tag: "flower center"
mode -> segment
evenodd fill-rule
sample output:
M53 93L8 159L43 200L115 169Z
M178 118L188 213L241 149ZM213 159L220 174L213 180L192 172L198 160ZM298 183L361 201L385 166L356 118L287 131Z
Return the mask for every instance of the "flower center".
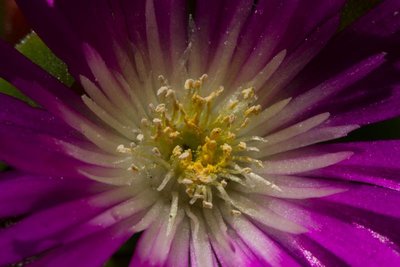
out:
M213 208L213 194L217 193L219 197L231 203L226 188L231 182L247 186L249 181L258 175L253 172L254 167L262 165L260 161L250 155L259 150L255 147L251 147L245 142L262 141L262 138L256 137L247 138L240 135L241 131L247 126L252 118L260 113L261 105L255 105L257 98L253 87L241 90L224 99L220 99L224 90L222 86L205 96L204 94L207 77L205 73L198 80L190 79L186 80L181 91L174 90L161 75L160 78L162 85L157 92L158 102L157 106L150 104L150 119L146 118L142 119L140 132L129 148L121 145L117 148L120 153L132 153L133 163L130 170L143 173L152 177L162 177L155 186L158 191L181 192L180 198L186 198L191 205L201 201L203 208ZM149 175L150 170L155 173Z

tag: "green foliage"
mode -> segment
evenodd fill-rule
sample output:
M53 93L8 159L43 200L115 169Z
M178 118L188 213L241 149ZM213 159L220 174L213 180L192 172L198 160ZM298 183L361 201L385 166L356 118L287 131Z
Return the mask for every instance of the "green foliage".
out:
M363 15L372 8L380 2L382 1L380 0L349 0L346 4L342 12L341 17L341 22L340 29L342 29L346 27Z
M16 47L19 51L27 57L33 62L40 66L59 80L68 86L71 86L74 81L72 77L69 73L66 64L56 57L37 35L37 34L33 32L26 36ZM5 80L0 78L0 92L20 99L27 102L31 105L35 105L34 101L30 99Z
M0 172L6 169L7 167L7 165L3 164L5 163L0 162Z
M40 66L55 77L68 86L71 86L74 80L68 71L66 64L56 57L37 35L37 34L33 32L26 36L16 47L20 52L30 59L35 63Z

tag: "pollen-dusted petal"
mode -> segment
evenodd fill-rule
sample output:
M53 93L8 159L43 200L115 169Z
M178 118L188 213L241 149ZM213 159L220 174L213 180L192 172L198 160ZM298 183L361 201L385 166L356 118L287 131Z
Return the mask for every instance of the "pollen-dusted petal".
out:
M37 176L30 174L13 171L8 171L0 175L1 179L0 184L0 218L7 218L21 215L44 208L57 205L61 202L79 198L85 195L108 189L108 187L97 185L90 181L79 179L64 179L61 177L53 177Z
M65 154L86 163L104 167L124 168L127 169L131 164L128 158L121 157L120 155L110 154L105 152L98 149L92 145L86 145L88 146L82 145L78 146L78 145L60 140L54 140L60 147L60 148L64 150Z
M188 218L184 218L181 223L181 224L177 226L178 228L171 246L167 261L166 266L171 267L185 267L189 266L189 252L190 230Z
M389 140L387 141L361 142L354 142L330 145L320 147L321 150L328 151L335 151L344 149L354 151L354 155L350 158L336 165L330 166L319 170L315 170L307 174L317 177L325 177L332 179L355 181L377 185L400 191L400 182L397 174L399 170L398 164L398 160L400 156L399 151L399 145L397 140Z
M251 188L238 186L234 189L250 194L260 194L282 198L297 199L312 198L328 196L342 192L347 191L349 187L342 183L333 181L325 181L321 179L313 179L297 176L285 176L265 175L264 180L253 180ZM268 186L267 183L271 183L275 185L275 187Z
M131 222L126 221L115 225L104 230L91 235L75 242L69 243L48 252L40 259L30 265L36 267L45 266L58 266L62 267L75 266L100 266L104 264L112 254L130 238L133 233L126 227Z
M0 258L0 264L8 264L36 254L41 252L42 246L32 246L32 243L37 243L38 241L50 239L54 235L58 234L72 226L79 224L101 212L108 207L116 204L129 197L129 188L123 188L119 189L111 190L91 196L67 202L41 211L27 217L18 223L0 233L0 244L4 249ZM65 219L57 220L61 215ZM75 216L63 216L66 214L70 214Z
M130 139L134 139L136 135L135 133L138 131L136 127L130 127L120 123L111 116L103 109L93 101L85 95L81 97L83 101L93 113L94 113L107 124L117 131L121 134Z
M398 87L398 70L395 63L399 60L398 48L400 44L398 36L400 28L400 19L399 15L400 7L398 0L390 0L388 1L383 1L377 5L364 16L348 27L341 31L310 65L298 76L303 80L311 81L315 84L320 82L328 77L331 77L340 70L354 64L362 59L381 52L386 52L389 63L384 65L367 78L353 86L347 89L345 94L337 97L331 97L329 103L324 103L324 107L333 111L336 110L337 116L338 124L345 122L360 124L366 124L398 116L398 111L397 107L398 99L398 89L392 93L394 88ZM299 82L300 89L309 85ZM392 101L385 101L393 95ZM379 103L385 104L384 108ZM377 106L381 109L377 112ZM341 118L342 113L346 115ZM326 64L326 62L331 62L331 64ZM349 53L346 51L354 51ZM338 106L339 102L341 107Z
M260 131L260 129L263 129L265 122L272 118L280 112L288 105L291 100L291 98L287 98L287 99L282 100L270 106L265 109L259 114L259 118L256 120L251 121L247 127L242 130L243 135L244 134L250 134L254 135L255 131Z
M210 37L215 40L214 46L211 50L212 56L210 60L207 72L217 74L210 77L210 85L212 88L220 85L225 79L225 77L229 75L229 67L235 51L241 28L243 25L251 9L252 1L246 0L239 1L235 0L223 6L224 10L227 14L220 23L220 33Z
M44 133L36 132L35 130L18 127L5 124L2 124L0 128L0 159L6 162L10 165L16 167L21 170L41 175L73 177L81 177L74 167L88 165L83 162L77 160L67 155L61 149L53 137L48 136Z
M351 187L351 189L334 195L325 197L327 201L339 204L343 204L349 206L358 208L366 211L384 215L396 218L400 218L400 211L398 208L400 200L400 197L396 191L374 186L368 185L361 185L359 186Z
M133 171L129 169L111 168L95 166L83 166L85 167L78 168L78 172L86 177L99 182L111 185L124 186L129 186L139 182L143 182L143 184L146 184L141 176Z
M280 52L269 61L255 76L250 80L249 85L254 87L256 88L260 88L275 72L279 67L283 61L286 56L286 50L283 50Z
M203 218L196 214L193 215L197 217L197 221L198 227L192 219L190 225L191 225L190 248L190 260L191 266L195 267L206 266L210 266L217 267L218 265L216 258L207 235L207 230L206 230Z
M207 1L197 1L195 6L196 10L193 23L192 50L190 54L189 62L190 70L189 75L198 76L207 71L210 63L214 60L216 65L217 56L215 57L216 50L218 49L219 55L224 54L223 50L225 41L230 41L228 50L225 54L229 58L236 42L238 27L246 19L246 12L250 12L251 1L230 1L228 6L222 1ZM236 27L234 33L230 34L230 27ZM227 37L233 37L234 39L227 40ZM243 16L234 16L240 14ZM221 62L221 64L226 64L225 62ZM224 16L219 15L224 13Z
M332 165L349 158L353 155L353 152L347 151L343 151L345 152L328 153L317 155L312 155L310 156L306 154L301 157L292 158L277 160L267 160L263 162L264 166L262 173L265 174L293 174L305 172L313 170L318 169Z
M86 44L84 47L85 54L90 68L96 81L104 94L105 94L112 105L112 108L119 112L119 117L122 116L122 119L125 115L127 117L126 121L127 123L132 120L131 118L136 116L132 108L132 104L128 100L127 95L123 88L118 82L116 78L99 54L93 48Z
M260 1L254 9L252 14L242 32L242 37L238 44L238 50L235 55L234 62L240 62L240 68L237 76L236 81L243 81L251 79L257 75L259 70L263 69L276 52L276 48L285 34L290 21L291 16L295 11L299 4L295 2L283 2L279 3L276 1ZM238 70L232 70L234 74ZM259 84L257 87L262 85L264 84Z
M319 143L343 137L352 131L360 127L357 125L344 125L346 126L329 127L323 126L315 128L292 138L280 142L272 145L264 145L259 154L258 152L258 157L261 158L269 156L280 153L289 151Z
M133 192L131 198L106 210L102 213L82 224L66 231L56 238L66 243L81 239L93 233L105 230L105 229L121 222L122 221L127 219L132 220L132 225L136 224L143 219L144 213L151 208L151 206L155 204L157 197L149 189L145 190ZM137 231L141 231L134 227L130 229Z
M184 64L184 59L188 43L187 45L188 33L187 28L189 17L187 15L188 3L184 0L174 0L166 1L154 0L154 6L156 17L157 26L159 30L159 36L163 61L168 62L168 65L176 66L176 68L167 68L168 74L171 74L172 80L176 80L181 81L181 70L180 65ZM151 31L147 33L148 36L153 33L153 29L150 28Z
M380 53L369 57L361 61L332 78L322 83L297 97L290 102L283 112L273 118L270 123L266 128L265 131L269 132L290 122L297 119L296 114L303 114L304 111L310 110L327 98L337 93L358 81L369 74L385 62L385 53Z
M345 217L341 218L337 218L324 214L318 208L318 204L313 211L313 207L302 207L296 204L285 202L275 199L274 204L270 206L280 214L295 221L300 224L309 229L305 235L312 239L340 258L348 264L353 265L369 265L372 257L376 263L389 265L394 264L396 265L400 263L400 256L395 247L390 244L390 239L355 221L349 220ZM335 208L340 210L340 207Z
M289 220L283 217L276 213L272 210L268 200L265 200L261 203L257 198L241 194L242 193L231 193L232 198L234 206L238 209L243 213L249 216L251 219L268 227L271 227L278 230L294 234L298 234L302 233L306 231L306 229L292 220Z
M241 238L249 247L257 257L261 258L264 264L269 264L273 266L298 266L299 264L283 249L278 245L270 238L246 218L243 216L241 216L234 218L230 216L226 216L228 222Z
M85 76L81 76L80 81L85 91L90 97L91 99L111 116L116 120L117 120L121 123L127 123L129 122L129 118L127 118L125 114L121 113L110 101L97 85Z
M47 134L64 140L76 142L86 142L80 133L69 126L61 119L57 117L45 109L28 106L25 102L10 96L2 94L0 94L0 105L2 108L0 111L0 123L5 124L12 125L23 128L31 129L35 131Z
M263 266L258 259L240 239L236 238L235 233L231 232L229 237L232 250L230 251L224 250L216 240L214 239L211 240L211 244L220 264L223 266L244 266L261 267Z
M284 129L265 136L263 137L265 141L266 146L267 146L295 137L295 136L309 131L314 128L318 126L328 119L330 115L329 113L323 113L309 118L305 120L292 125ZM261 135L263 134L258 134Z
M294 52L287 56L280 66L280 67L268 81L260 88L260 92L264 92L260 97L262 103L267 99L273 99L280 91L285 86L302 70L307 63L311 61L324 46L333 35L337 28L339 20L337 16L328 20L313 32L305 40Z
M168 232L168 213L165 212L159 215L159 218L162 218L152 224L141 237L136 249L134 257L131 263L132 266L162 266L166 263L176 231L179 231L178 227L182 221L184 215L184 211L180 210L177 215L176 221Z

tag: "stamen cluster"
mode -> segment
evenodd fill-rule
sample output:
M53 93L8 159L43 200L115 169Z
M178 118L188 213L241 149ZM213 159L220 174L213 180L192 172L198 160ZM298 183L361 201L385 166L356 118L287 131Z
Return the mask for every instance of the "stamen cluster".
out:
M179 191L180 199L187 199L191 206L201 199L202 207L213 208L213 194L215 193L230 205L235 206L226 189L230 182L252 187L252 180L264 179L253 172L254 167L262 167L262 163L253 156L259 149L248 145L248 141L264 141L258 137L247 138L243 137L238 137L238 133L247 126L252 118L260 113L261 105L254 105L257 100L254 88L241 89L223 101L219 99L225 89L221 86L206 96L201 95L206 85L207 75L203 74L198 80L190 79L186 80L183 86L183 90L177 91L170 86L164 77L160 76L162 86L157 90L158 105L149 104L150 116L142 119L140 131L129 149L122 145L118 147L118 151L132 154L133 163L130 169L134 171L144 171L148 174L151 169L157 169L161 166L164 170L162 178L155 187L159 191L171 192L175 197ZM238 210L232 209L233 214L241 214Z

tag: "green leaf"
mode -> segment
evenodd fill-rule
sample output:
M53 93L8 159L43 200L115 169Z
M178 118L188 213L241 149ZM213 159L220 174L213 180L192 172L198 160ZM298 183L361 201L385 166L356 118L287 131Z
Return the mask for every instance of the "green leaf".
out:
M0 79L0 93L2 93L15 97L24 101L33 106L37 106L34 101L29 98L23 94L23 93L18 90L12 85L5 80L1 78Z
M340 30L341 30L348 26L360 17L365 14L376 5L380 2L382 1L380 0L349 0L346 4L342 12L341 17L341 21Z
M32 32L32 33L26 36L16 47L20 52L30 59L35 63L40 66L55 77L68 86L71 86L74 81L72 77L69 73L66 64L56 57L38 36L36 33Z
M74 80L68 71L66 64L56 57L37 35L36 33L32 32L23 39L16 47L19 51L33 62L41 67L60 81L69 87L73 84ZM30 99L17 89L5 80L0 77L0 92L20 99L30 104L30 105L37 106L34 101Z
M7 170L7 165L4 163L0 161L0 172L5 170L6 168Z

